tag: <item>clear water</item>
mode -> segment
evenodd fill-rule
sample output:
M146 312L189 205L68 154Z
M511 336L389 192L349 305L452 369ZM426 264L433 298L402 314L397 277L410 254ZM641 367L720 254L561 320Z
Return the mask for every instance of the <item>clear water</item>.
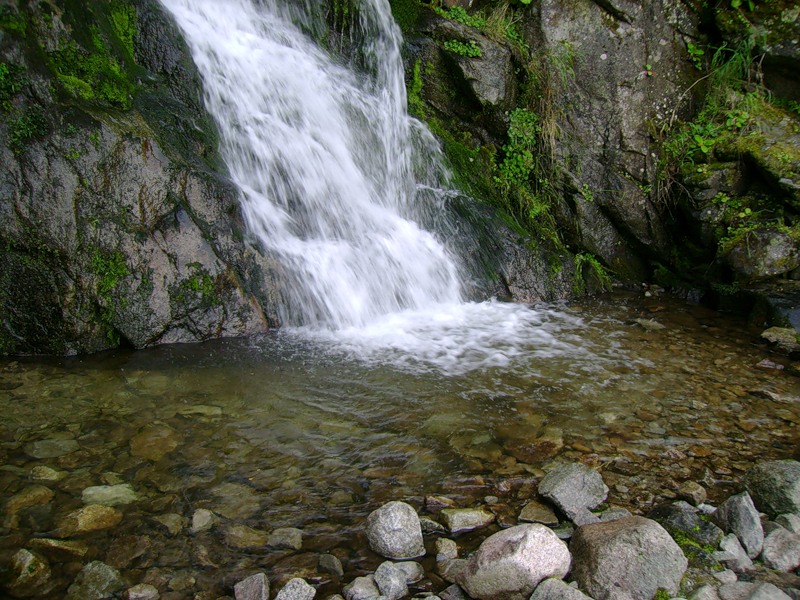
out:
M732 493L743 472L758 460L796 456L800 441L800 382L790 373L755 367L764 358L790 364L757 344L758 332L723 316L675 301L620 294L563 307L540 307L536 319L555 340L543 336L541 351L515 357L507 364L445 375L438 369L391 359L365 362L346 348L287 331L252 340L232 340L69 359L2 361L0 375L0 497L10 498L32 484L32 469L44 465L65 472L58 483L39 482L56 492L47 506L23 510L18 527L0 529L0 570L14 551L47 534L64 515L80 506L84 488L111 482L131 483L140 500L120 508L125 516L118 527L81 537L91 545L90 554L79 561L52 557L55 580L63 582L49 597L61 597L80 565L97 558L118 565L129 582L152 581L165 593L174 578L191 576L196 582L174 597L229 593L233 582L257 569L266 570L274 582L296 574L319 584L321 596L341 589L341 583L317 568L319 553L333 552L345 559L345 582L376 567L381 559L368 551L361 527L368 512L387 500L407 499L424 515L423 496L447 494L461 506L482 505L489 494L501 499L493 508L504 525L513 524L523 504L534 495L534 479L556 462L578 460L599 468L611 490L608 502L645 514L655 503L672 498L680 482L701 481L714 501ZM300 527L305 535L301 552L237 548L226 532L239 523L267 533L280 526ZM135 437L155 423L170 428L176 447L157 460L135 455ZM39 460L30 455L32 442L55 439L75 440L78 448L62 456ZM210 532L191 534L187 523L199 507L221 515ZM174 513L185 519L183 529L171 535L156 519ZM654 318L667 329L648 333L634 319ZM486 533L457 538L466 550ZM427 578L419 589L442 589L434 578ZM143 543L147 550L130 558Z

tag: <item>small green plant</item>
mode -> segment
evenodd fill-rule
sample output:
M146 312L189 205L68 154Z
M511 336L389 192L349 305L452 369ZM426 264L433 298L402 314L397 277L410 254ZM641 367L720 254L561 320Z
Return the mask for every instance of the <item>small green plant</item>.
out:
M588 184L584 183L581 190L581 193L585 201L590 203L594 201L594 195L591 189Z
M47 126L47 122L42 111L39 107L27 109L20 115L12 119L9 123L8 137L9 141L9 146L14 154L20 154L23 150L26 142L38 136L46 134L48 130Z
M103 253L99 250L95 250L91 257L90 268L93 273L98 277L97 288L99 294L104 297L108 297L117 286L121 280L130 274L124 255L118 250L108 253Z
M479 58L482 54L480 49L474 41L470 41L466 43L456 40L448 40L444 42L444 48L450 52L463 57L472 58Z
M734 9L738 9L742 4L742 0L730 0L730 6ZM746 0L746 3L749 10L751 12L755 10L755 0Z
M575 269L575 278L574 291L578 296L586 292L586 286L587 276L594 276L602 290L612 290L612 279L607 271L594 255L583 252L575 255L574 259Z
M15 11L11 8L7 6L0 7L0 29L9 32L18 34L25 36L27 29L27 22L23 14Z
M505 184L527 185L532 171L535 165L534 154L536 150L538 136L541 132L538 116L533 112L526 109L518 108L511 112L509 116L508 143L502 148L506 156L499 167L500 175L498 182Z
M643 73L646 77L652 77L654 76L654 72L651 64L647 63L645 66Z
M470 27L478 29L484 29L487 25L487 21L481 14L471 15L461 6L456 5L448 9L444 9L440 7L435 7L434 10L442 17L456 21Z
M704 66L703 62L703 58L705 53L703 49L691 42L687 42L687 50L690 56L692 62L695 68L702 71Z
M68 151L66 152L65 153L65 157L69 160L75 160L79 159L81 155L79 150L78 149L74 147L70 147Z

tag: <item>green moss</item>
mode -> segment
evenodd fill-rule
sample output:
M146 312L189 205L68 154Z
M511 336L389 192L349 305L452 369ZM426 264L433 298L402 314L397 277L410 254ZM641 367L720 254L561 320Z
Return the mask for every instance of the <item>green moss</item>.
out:
M17 64L4 62L0 64L0 110L8 112L14 109L13 100L16 95L21 92L27 82L25 74L24 68Z
M69 41L61 48L49 54L52 67L67 92L73 96L85 101L92 101L111 105L117 108L128 109L131 104L131 95L134 90L134 86L118 62L110 53L106 42L97 27L92 27L90 34L91 44L86 48L73 41Z
M0 7L0 29L13 34L18 34L24 37L27 32L27 22L25 15L7 6Z
M134 42L137 32L136 12L134 6L119 2L114 2L109 12L109 20L113 30L127 54L132 59L134 55Z
M9 146L15 154L20 154L24 149L25 145L29 140L47 133L48 127L42 109L38 107L32 107L25 110L20 114L9 121L8 128L8 134Z
M573 290L577 296L585 293L588 287L590 290L595 287L601 290L612 290L612 279L606 270L596 257L588 253L577 253L574 258L575 270L576 276ZM591 281L594 285L588 285Z
M413 29L419 19L421 9L419 0L390 0L390 5L393 16L403 32L407 32Z
M198 298L202 307L210 307L220 303L220 301L217 290L217 282L203 266L199 263L192 263L187 265L192 269L193 273L179 284L174 296L177 301L182 304L189 303Z

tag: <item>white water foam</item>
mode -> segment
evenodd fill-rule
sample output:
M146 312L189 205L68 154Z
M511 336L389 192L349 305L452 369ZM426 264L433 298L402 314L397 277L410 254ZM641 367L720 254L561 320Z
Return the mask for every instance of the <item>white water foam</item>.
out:
M220 126L223 156L239 189L249 229L263 249L281 265L284 304L281 314L285 326L303 337L315 337L363 360L385 360L406 366L427 364L450 374L505 364L517 358L577 352L581 345L565 339L567 317L552 318L523 305L463 302L460 282L464 274L441 229L438 234L422 226L442 220L446 176L437 144L422 125L407 115L399 30L393 22L387 0L362 0L354 24L364 41L357 56L358 68L342 65L321 49L312 37L314 2L291 0L162 0L184 33L203 80L207 106Z

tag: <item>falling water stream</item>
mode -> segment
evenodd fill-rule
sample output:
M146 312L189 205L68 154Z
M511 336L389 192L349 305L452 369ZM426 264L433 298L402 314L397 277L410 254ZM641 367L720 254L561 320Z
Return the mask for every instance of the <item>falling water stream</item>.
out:
M365 39L352 68L331 58L314 42L313 0L161 0L181 26L203 77L208 108L220 124L225 159L237 186L253 239L282 266L285 329L256 338L57 359L0 359L0 577L23 547L43 555L52 571L32 596L62 599L84 565L98 560L119 570L127 586L146 582L171 599L215 598L231 593L234 582L256 571L267 571L274 586L296 575L317 585L320 598L337 592L356 576L372 572L383 559L370 552L362 534L365 516L385 500L408 500L424 515L426 494L446 494L459 506L483 506L497 514L495 525L457 540L465 551L496 528L516 524L521 507L535 495L536 478L556 462L581 461L599 469L610 489L609 502L644 514L657 502L672 499L683 481L701 482L714 502L729 494L755 460L796 455L800 438L800 387L789 360L753 343L759 334L745 323L672 299L621 293L556 308L464 301L462 287L471 275L451 246L454 227L445 217L449 192L436 145L424 127L406 115L398 33L385 0L363 0L357 25ZM69 515L91 501L97 487L116 493L117 523L59 540ZM302 528L301 549L271 547L268 537L279 527ZM429 537L425 577L412 592L441 592ZM322 567L326 553L343 561L344 576ZM206 528L193 529L193 520L203 509L216 515ZM787 369L764 368L767 357Z
M310 4L269 0L257 3L247 0L162 0L181 26L203 78L207 105L219 124L223 140L223 154L241 194L249 228L261 247L278 261L284 274L282 319L293 334L323 340L329 348L365 359L456 373L491 366L505 366L519 357L558 353L574 346L554 332L574 328L567 315L513 304L463 302L461 282L471 276L454 251L453 227L447 220L447 177L436 142L421 124L407 115L399 32L385 0L362 1L355 25L364 41L354 60L358 68L342 64L321 49L309 32L315 30Z

